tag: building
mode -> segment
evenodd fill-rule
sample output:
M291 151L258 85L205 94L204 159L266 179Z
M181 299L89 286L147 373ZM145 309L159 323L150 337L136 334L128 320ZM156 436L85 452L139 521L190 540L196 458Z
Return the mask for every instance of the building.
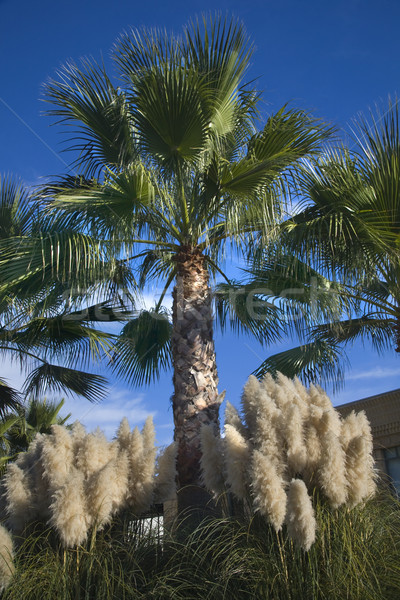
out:
M335 407L344 418L353 410L357 412L364 410L370 422L373 436L374 446L374 456L377 467L382 474L390 479L400 496L400 389L391 391L369 397L343 405Z

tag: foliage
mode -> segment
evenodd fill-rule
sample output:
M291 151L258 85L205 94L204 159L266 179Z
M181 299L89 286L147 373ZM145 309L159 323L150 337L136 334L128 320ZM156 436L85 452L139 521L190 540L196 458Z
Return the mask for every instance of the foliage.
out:
M24 389L25 396L41 396L44 391L61 391L79 393L91 401L104 394L105 377L76 369L77 362L83 366L93 359L110 356L114 336L99 330L96 324L100 322L126 319L127 312L115 304L117 297L110 287L111 283L130 277L126 270L104 254L93 264L92 255L94 242L89 245L89 235L77 232L71 225L68 230L48 218L40 206L35 195L12 178L2 177L0 181L0 211L1 215L0 248L0 351L1 355L18 362L27 373ZM0 414L18 409L22 397L4 381L0 379ZM95 294L103 295L103 300L91 306Z
M122 422L115 440L109 443L100 429L93 433L86 433L84 427L77 422L69 430L60 425L52 425L49 435L37 433L26 452L21 452L14 463L9 464L2 484L2 496L7 516L6 526L15 534L29 533L30 527L36 522L52 526L64 547L75 547L84 543L90 534L95 537L96 531L104 528L117 515L129 510L134 516L147 512L154 502L162 502L174 492L175 456L175 445L170 445L159 457L156 465L156 448L154 444L154 428L150 417L140 433L137 428L131 432L126 418Z
M333 509L343 506L353 507L375 493L375 477L371 430L365 413L352 413L343 421L322 389L313 386L308 390L302 386L299 380L290 380L278 373L277 382L269 375L260 382L252 375L245 386L242 397L243 421L234 407L228 403L226 410L224 438L220 438L210 426L202 426L202 463L204 483L218 501L220 494L223 500L221 507L230 514L232 506L225 504L225 492L231 492L235 507L248 516L258 513L278 532L284 527L292 540L305 550L309 550L315 541L317 532L314 504L323 500Z
M64 399L58 402L54 401L50 401L45 398L41 400L30 398L27 404L20 407L16 415L8 415L13 421L13 425L6 431L5 438L9 454L14 455L20 452L26 452L37 433L44 433L49 434L51 431L51 426L55 424L64 425L72 414L62 417L58 415L64 404Z
M350 151L344 147L326 152L315 160L310 160L297 181L300 200L294 215L282 223L280 244L286 254L306 262L330 281L330 294L339 296L345 303L342 310L333 318L320 319L302 332L304 341L300 347L267 358L256 372L257 376L279 370L290 376L297 374L307 381L330 380L339 385L343 377L343 366L346 361L346 349L355 339L370 344L378 352L388 349L400 350L400 282L399 242L400 220L400 138L399 105L397 98L393 101L389 98L387 105L370 113L370 118L360 117L354 123L353 132L354 150ZM268 264L260 266L259 255L253 267L253 277L257 278L261 269L265 281L274 276L274 268L265 268ZM288 288L296 264L289 260L287 270Z
M161 308L165 294L177 276L180 250L196 249L204 256L206 268L212 276L223 275L222 264L229 250L250 253L257 239L264 239L271 234L281 211L287 183L302 158L316 154L333 130L304 111L284 107L269 117L261 129L258 110L259 94L245 78L253 48L240 22L216 17L197 20L185 26L181 36L155 30L131 30L122 35L113 48L112 58L119 80L117 86L103 66L91 59L65 65L46 85L46 99L51 104L50 115L75 128L67 146L74 154L79 176L63 178L43 191L54 219L68 229L73 223L80 235L92 232L93 260L103 252L137 269L139 284L160 282L163 290L150 324L148 314L140 315L122 332L115 363L116 373L125 373L134 384L146 382L171 365L169 338L172 331ZM280 326L276 316L263 326L263 332L273 338L279 337ZM151 337L149 344L137 341L141 331ZM260 337L253 324L242 322L243 326Z
M351 510L343 508L334 513L317 504L316 514L320 536L308 554L299 550L283 535L261 527L257 516L248 524L232 519L213 519L196 529L184 543L164 531L160 538L154 530L125 542L108 531L98 535L94 544L64 551L54 549L49 531L36 531L18 547L15 573L11 585L4 594L4 600L26 598L41 600L85 600L92 597L98 600L124 599L225 600L303 600L307 598L320 600L397 600L400 588L400 572L398 559L400 548L399 506L396 500L387 496L381 496Z

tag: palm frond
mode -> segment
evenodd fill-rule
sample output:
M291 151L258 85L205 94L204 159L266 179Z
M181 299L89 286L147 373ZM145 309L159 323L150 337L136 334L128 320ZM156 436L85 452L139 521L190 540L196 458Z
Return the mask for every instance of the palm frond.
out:
M344 366L348 360L342 348L341 347L321 340L317 340L270 356L252 373L261 380L268 372L275 376L280 372L290 378L299 377L305 384L309 384L317 382L322 383L333 383L334 387L339 388L343 385L344 373Z
M43 396L47 391L64 392L68 394L72 393L80 395L92 402L98 401L105 394L105 387L107 380L102 376L52 364L44 363L29 374L24 386L24 394L36 397Z
M9 411L17 411L21 406L21 398L19 393L14 389L8 385L4 379L0 379L0 418L4 419L6 415Z
M221 283L214 289L213 293L216 310L216 318L217 324L224 331L228 324L233 331L254 335L258 341L265 344L281 341L285 330L280 308L257 293L259 289L245 286L232 282L228 283Z
M343 345L350 344L359 339L363 342L368 341L379 352L386 350L393 345L393 341L395 320L375 313L372 314L366 314L360 317L323 324L315 326L310 332L310 338L314 338L334 345L341 344Z
M48 114L60 118L58 122L73 126L73 142L68 149L79 153L75 162L76 168L83 168L85 175L90 177L100 172L105 164L112 168L120 168L128 165L137 157L132 118L128 103L122 91L114 86L105 71L104 66L96 64L94 60L82 59L80 67L71 62L60 69L57 74L58 78L49 80L45 86L45 99L56 107L49 110Z
M172 326L165 312L153 310L149 311L142 311L136 318L131 320L122 330L116 344L116 353L112 365L113 371L118 375L123 377L132 384L137 386L157 379L161 371L165 370L171 366L171 357L170 342L172 331Z

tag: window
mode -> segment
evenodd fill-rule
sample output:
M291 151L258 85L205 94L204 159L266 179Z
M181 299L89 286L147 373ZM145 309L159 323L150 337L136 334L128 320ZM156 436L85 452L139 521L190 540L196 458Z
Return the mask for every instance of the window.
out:
M400 445L392 448L384 450L384 455L387 472L398 495L400 496Z

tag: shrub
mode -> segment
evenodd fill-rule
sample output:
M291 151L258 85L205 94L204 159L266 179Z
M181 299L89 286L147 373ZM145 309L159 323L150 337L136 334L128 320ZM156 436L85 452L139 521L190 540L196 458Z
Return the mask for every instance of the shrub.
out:
M202 463L204 483L217 500L226 491L233 495L235 506L249 516L259 512L278 533L284 526L290 537L305 550L309 550L316 539L317 522L314 510L316 502L325 501L332 511L342 506L352 508L375 493L375 475L372 453L372 435L365 413L351 413L346 419L342 419L323 390L312 385L308 390L297 380L292 381L280 374L276 381L269 375L261 382L251 375L244 389L242 397L242 418L234 407L228 403L225 415L225 436L219 439L210 427L202 427ZM224 503L230 513L233 503Z

